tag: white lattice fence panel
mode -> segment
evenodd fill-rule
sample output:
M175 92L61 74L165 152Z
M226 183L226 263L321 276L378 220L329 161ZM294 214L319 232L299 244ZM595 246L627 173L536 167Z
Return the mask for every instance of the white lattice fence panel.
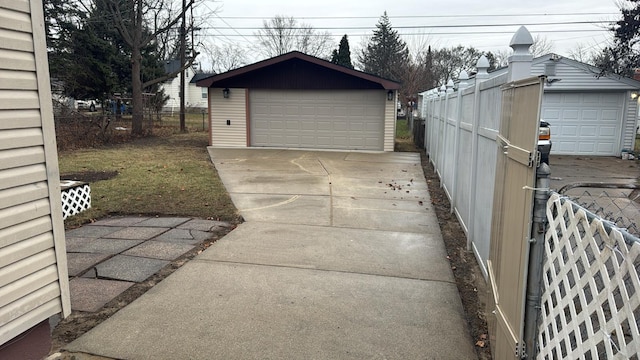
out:
M63 188L61 192L63 216L63 219L77 214L91 207L91 196L90 187L87 183L83 185Z
M546 234L543 284L538 341L539 347L538 359L640 359L640 281L638 275L640 271L640 240L622 232L569 200L554 193L548 202L547 209L549 228Z

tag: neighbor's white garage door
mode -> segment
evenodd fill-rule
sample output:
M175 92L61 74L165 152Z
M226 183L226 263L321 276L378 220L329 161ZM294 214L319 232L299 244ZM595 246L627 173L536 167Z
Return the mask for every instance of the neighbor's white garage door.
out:
M249 95L251 127L250 134L252 146L335 149L368 150L383 150L385 92L380 90L338 90L332 91L320 90L251 90Z
M615 155L619 152L622 118L624 103L624 93L544 93L542 109L542 118L551 124L552 154L579 155Z

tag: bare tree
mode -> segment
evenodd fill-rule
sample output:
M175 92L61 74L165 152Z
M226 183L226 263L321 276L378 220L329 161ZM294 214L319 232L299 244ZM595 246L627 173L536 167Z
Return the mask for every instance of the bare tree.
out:
M438 49L433 51L433 63L432 68L434 79L436 85L444 85L450 79L454 80L457 79L461 71L464 70L470 73L474 70L478 59L483 53L472 47L466 47L459 45L454 47Z
M551 53L554 49L554 45L552 41L545 36L537 35L534 37L534 41L530 48L530 51L533 56L536 57L542 56Z
M333 47L331 36L328 32L318 32L310 25L298 22L295 18L281 15L277 15L273 19L263 22L263 27L255 34L258 40L259 51L266 57L274 57L296 50L314 56L322 58L329 58Z
M142 62L142 50L156 41L159 35L164 34L172 30L182 18L183 14L194 4L194 0L185 1L185 6L177 10L172 5L171 0L132 0L128 1L114 0L96 0L101 2L109 13L108 16L122 38L123 42L130 48L131 53L130 58L132 73L132 105L133 109L132 120L132 135L143 135L143 90L153 85L173 77L192 64L196 57L197 53L192 53L178 70L164 76L153 79L147 79L143 81L141 74Z
M238 68L247 64L245 50L237 44L232 43L228 43L220 46L214 45L205 48L204 52L207 59L210 62L211 66L209 70L216 73L223 73Z
M591 65L595 66L602 55L602 49L596 49L595 46L590 46L586 44L582 43L578 43L575 47L569 50L568 55L569 58Z
M492 51L490 52L493 54L496 68L499 68L508 66L508 59L512 52L512 49L508 48L510 49L503 49Z
M427 50L420 51L416 54L410 54L407 62L402 67L401 79L402 87L399 92L400 102L405 103L410 99L415 97L420 92L433 88L435 85L435 81L433 73L433 54L430 46L427 46Z
M194 48L204 49L205 48L203 43L196 39L200 36L199 32L206 23L206 19L212 17L219 11L220 7L211 8L208 6L203 9L202 7L198 8L198 14L194 16L193 11L198 0L195 0L193 5L186 9L186 13L190 13L189 20L186 24L186 32L188 43L186 44L188 52L192 53ZM180 58L180 27L174 26L156 35L155 43L157 48L157 52L161 58L165 60L176 59ZM167 6L164 13L156 12L153 19L153 29L159 29L168 18L172 19L180 16L181 11L179 7ZM166 1L176 1L174 0L163 0Z

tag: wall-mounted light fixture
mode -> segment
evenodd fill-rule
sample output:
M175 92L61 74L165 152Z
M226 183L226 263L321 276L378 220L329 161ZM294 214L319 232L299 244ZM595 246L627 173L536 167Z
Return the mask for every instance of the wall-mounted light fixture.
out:
M229 98L230 92L229 88L224 88L222 91L224 99L225 98Z
M388 101L392 101L394 98L394 94L393 90L389 90L387 93L387 99Z
M633 98L634 100L638 98L638 92L632 92L630 96L632 100Z

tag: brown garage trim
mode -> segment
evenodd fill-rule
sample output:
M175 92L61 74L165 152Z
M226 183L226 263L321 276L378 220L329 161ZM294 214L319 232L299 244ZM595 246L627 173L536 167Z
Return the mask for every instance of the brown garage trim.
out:
M246 122L246 146L249 147L251 146L250 124L250 116L249 95L249 89L245 89L245 102Z
M208 111L208 132L209 136L208 141L209 146L212 146L212 122L211 103L212 101L211 96L212 96L210 91L206 91L208 92L207 100L208 98L208 105L207 103Z
M373 89L396 90L401 87L398 82L360 71L342 66L297 51L293 51L288 53L223 73L214 75L197 81L197 86L203 87L281 89Z

